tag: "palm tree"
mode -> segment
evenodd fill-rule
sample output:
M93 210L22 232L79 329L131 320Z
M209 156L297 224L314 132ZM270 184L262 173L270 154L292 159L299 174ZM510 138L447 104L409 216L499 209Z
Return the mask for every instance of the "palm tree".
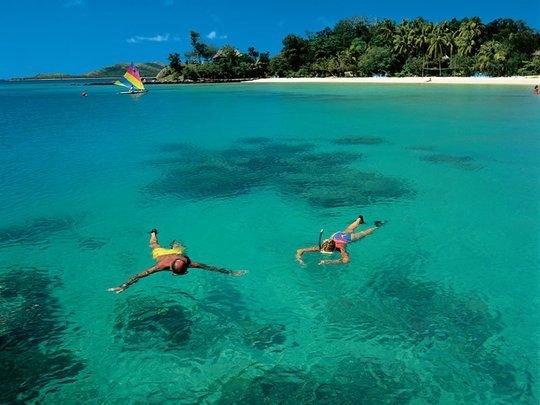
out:
M417 50L419 54L425 54L430 40L430 33L433 28L433 24L429 23L424 23L420 26L419 26L415 33L414 41L414 45Z
M371 35L370 44L373 44L377 46L388 46L392 44L394 36L396 32L396 26L394 22L388 19L384 19L384 20L376 22L371 28Z
M190 41L193 51L193 58L198 62L196 63L200 63L200 58L201 56L199 52L198 47L200 37L199 33L194 31L190 31Z
M477 64L480 71L490 74L501 75L505 73L506 67L505 62L508 56L508 48L499 42L492 40L482 45L478 53Z
M432 26L432 29L429 35L429 44L427 50L428 56L438 61L439 67L439 75L442 75L442 71L441 62L443 57L448 57L447 53L452 53L453 48L451 31L449 29L447 24L441 23L441 24Z
M456 37L456 42L458 49L458 54L461 56L469 56L473 54L478 49L480 44L481 38L485 29L485 26L477 16L473 18L462 22Z
M410 48L411 54L416 55L421 55L424 51L424 39L425 41L424 33L428 32L429 28L432 24L426 21L422 18L415 18L410 24L410 29L408 32L408 41Z
M407 20L403 20L401 24L397 28L396 32L393 38L393 47L395 52L400 56L406 58L410 51L410 44L409 40L411 36L411 32L412 30L410 24Z
M449 23L445 21L441 24L441 28L444 36L445 36L447 43L447 51L451 57L454 53L456 47L455 40L456 36L456 32L452 30Z
M352 42L349 48L349 50L351 53L355 58L359 56L365 52L368 46L366 42L361 38L355 38Z
M282 55L289 64L292 71L296 71L300 69L301 65L302 67L306 61L308 54L308 41L298 36L293 34L289 34L283 39L282 43L284 47L281 52Z

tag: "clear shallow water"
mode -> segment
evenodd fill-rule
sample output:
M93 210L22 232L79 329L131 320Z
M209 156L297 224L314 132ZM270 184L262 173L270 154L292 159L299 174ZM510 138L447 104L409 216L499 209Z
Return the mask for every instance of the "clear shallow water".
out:
M150 87L150 93L138 98L120 96L109 86L82 87L58 83L0 83L1 234L0 251L0 330L2 387L0 401L115 403L119 401L162 403L273 403L537 403L539 396L538 200L540 100L524 87L333 85L222 85ZM151 265L146 231L157 226L162 243L182 239L192 259L233 269L251 270L241 279L195 270L181 279L164 272L142 280L119 296L104 291ZM306 268L294 261L295 249L316 244L320 229L341 230L362 212L368 220L387 219L389 225L348 248L353 261L348 266L318 266L319 255L306 256Z

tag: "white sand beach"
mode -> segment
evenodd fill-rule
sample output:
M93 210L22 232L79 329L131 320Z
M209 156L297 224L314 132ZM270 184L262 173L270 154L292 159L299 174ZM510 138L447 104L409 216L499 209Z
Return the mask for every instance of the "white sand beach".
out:
M358 77L344 78L333 77L325 78L277 78L259 79L248 82L250 83L360 83L395 84L418 84L422 83L431 84L457 84L486 85L511 85L534 86L540 83L540 76L532 77L520 77L516 76L514 77L406 77L402 78L390 77L376 77L362 78Z

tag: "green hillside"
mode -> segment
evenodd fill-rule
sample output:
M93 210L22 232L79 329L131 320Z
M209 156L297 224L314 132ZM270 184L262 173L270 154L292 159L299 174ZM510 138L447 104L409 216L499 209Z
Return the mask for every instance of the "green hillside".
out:
M48 73L46 74L38 74L29 78L30 79L47 79L51 80L56 79L63 79L76 78L81 77L76 75L71 75L60 73Z
M108 77L115 77L122 76L125 72L130 63L120 63L114 65L103 68L89 72L83 76L91 78ZM140 73L141 77L153 77L157 75L166 65L160 62L152 62L148 63L135 63Z
M26 78L24 79L58 79L81 78L113 78L123 76L127 69L130 63L121 63L91 71L87 73L78 75L61 73L52 73L38 74L34 76ZM136 63L136 65L139 70L141 77L155 77L166 65L160 62L151 62L147 63Z

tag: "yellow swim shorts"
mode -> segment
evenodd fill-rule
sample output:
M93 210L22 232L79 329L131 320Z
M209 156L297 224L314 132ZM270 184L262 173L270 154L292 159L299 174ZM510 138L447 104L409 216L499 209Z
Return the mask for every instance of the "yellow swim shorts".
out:
M154 248L152 251L152 255L153 259L157 259L162 256L170 255L183 254L183 253L185 249L182 247L177 247L169 249L168 249L160 247L158 248Z

